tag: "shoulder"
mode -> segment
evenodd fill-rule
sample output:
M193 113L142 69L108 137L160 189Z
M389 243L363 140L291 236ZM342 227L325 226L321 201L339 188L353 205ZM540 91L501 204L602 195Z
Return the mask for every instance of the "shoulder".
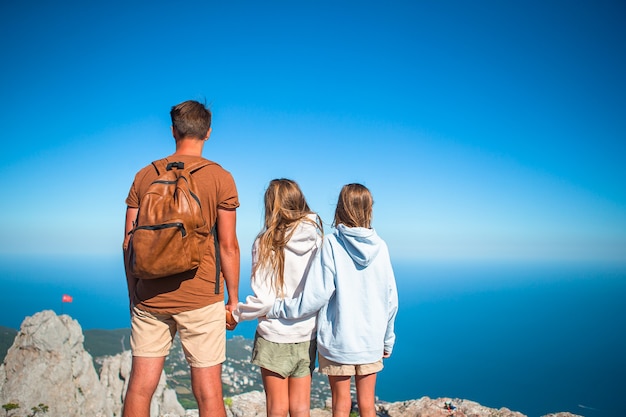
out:
M296 227L297 228L312 234L320 234L322 229L321 221L316 213L309 213L298 221Z
M156 172L154 164L155 161L144 166L136 173L136 177L142 176L146 176L144 175L149 172L153 172L156 176Z
M339 244L340 240L340 232L336 229L334 229L331 233L327 234L326 234L324 239L327 244L333 246Z
M373 233L373 237L378 245L380 245L382 251L386 252L388 256L388 254L389 250L386 241L377 233L375 229L372 229Z
M216 162L203 158L199 158L198 162L202 161L208 163L196 173L200 176L207 176L216 177L221 179L230 181L230 180L234 181L232 174L220 164Z
M331 254L334 253L339 245L339 242L336 235L333 233L329 234L324 235L322 245L322 249L323 251Z
M154 165L151 163L142 168L136 173L134 178L134 182L136 186L142 186L146 181L150 182L155 179L158 175Z
M327 243L330 245L337 244L338 242L338 238L336 229L332 232L328 234L325 234L324 239L325 243Z

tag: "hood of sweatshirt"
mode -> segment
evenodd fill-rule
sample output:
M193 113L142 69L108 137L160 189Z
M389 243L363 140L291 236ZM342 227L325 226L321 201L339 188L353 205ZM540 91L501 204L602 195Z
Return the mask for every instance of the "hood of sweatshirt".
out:
M347 227L343 224L339 224L334 233L338 241L342 243L352 260L362 266L368 266L376 257L381 249L382 239L376 233L374 229L358 227Z
M316 230L315 222L317 217L315 214L309 214L305 217L309 220L304 219L298 222L292 235L286 246L286 249L298 255L302 255L307 253L317 247L321 236Z

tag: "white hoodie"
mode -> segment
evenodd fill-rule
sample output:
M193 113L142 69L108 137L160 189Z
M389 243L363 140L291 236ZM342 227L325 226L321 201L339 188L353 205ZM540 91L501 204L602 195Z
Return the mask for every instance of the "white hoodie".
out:
M247 297L245 303L240 302L233 314L236 321L258 319L257 333L266 340L277 343L298 343L315 339L316 333L316 316L299 319L269 319L265 317L277 299L277 294L272 285L274 279L273 272L265 269L259 269L251 278L251 287L254 294ZM284 285L283 290L284 296L291 298L297 297L302 292L306 275L310 267L310 264L322 242L322 238L316 226L311 221L300 221L297 225L285 248L284 271ZM258 238L254 243L252 253L253 272L255 265L258 261ZM314 222L318 217L314 214L309 214L307 218Z
M391 354L395 341L394 323L398 308L398 297L395 279L386 243L372 229L347 227L340 223L334 233L326 237L322 249L316 257L307 278L304 291L294 299L286 295L284 299L276 301L267 317L306 317L317 314L318 322L317 346L320 354L330 360L344 364L368 364L380 360L384 353Z

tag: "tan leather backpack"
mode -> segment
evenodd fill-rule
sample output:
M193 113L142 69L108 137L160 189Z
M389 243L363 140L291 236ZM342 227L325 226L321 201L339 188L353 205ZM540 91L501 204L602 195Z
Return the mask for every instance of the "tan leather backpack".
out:
M130 231L129 254L129 266L131 274L140 279L151 279L162 278L198 268L209 241L208 235L212 233L214 238L216 254L216 293L219 293L219 249L215 224L211 228L206 222L192 173L214 162L205 159L185 166L183 162L169 162L165 159L152 162L159 176L149 187L145 195L141 198L135 227Z

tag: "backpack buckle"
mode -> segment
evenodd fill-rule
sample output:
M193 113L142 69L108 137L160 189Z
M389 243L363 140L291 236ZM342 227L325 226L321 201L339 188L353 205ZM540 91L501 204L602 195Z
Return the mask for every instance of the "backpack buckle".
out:
M167 171L173 170L171 169L173 168L180 169L184 169L184 163L182 162L169 162L166 167Z

